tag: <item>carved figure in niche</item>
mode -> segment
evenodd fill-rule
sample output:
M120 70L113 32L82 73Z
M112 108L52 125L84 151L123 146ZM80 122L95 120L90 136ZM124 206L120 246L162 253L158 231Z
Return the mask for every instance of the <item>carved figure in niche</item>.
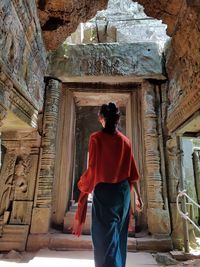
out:
M167 141L167 149L168 163L169 181L169 188L170 200L174 202L175 202L178 191L179 183L179 176L180 176L179 172L180 168L178 160L178 157L180 152L178 148L177 143L175 138L172 138Z
M23 193L27 192L27 186L28 186L26 178L26 173L25 171L27 167L26 160L21 157L18 157L16 163L14 173L14 180L15 190L19 192Z
M0 197L0 216L2 216L6 210L8 210L10 206L10 204L13 199L12 189L13 187L13 174L10 175L6 178L5 183L4 190L1 192Z
M4 212L10 210L13 198L13 171L15 163L16 158L15 157L11 157L6 161L5 165L6 164L5 168L1 170L0 185L0 218L1 222L3 219L4 223L6 223L4 220Z

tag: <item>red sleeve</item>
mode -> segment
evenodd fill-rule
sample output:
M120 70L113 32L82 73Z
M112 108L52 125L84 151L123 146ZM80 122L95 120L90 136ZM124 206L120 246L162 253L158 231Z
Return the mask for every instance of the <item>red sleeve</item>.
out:
M78 187L81 192L87 193L91 193L94 187L95 170L96 158L96 150L95 139L91 137L90 136L89 145L89 162L87 170L84 173L81 177L78 183Z
M86 218L87 208L87 204L88 194L86 193L81 192L79 198L78 203L78 207L75 215L75 219L79 221L80 224L84 223Z
M75 219L78 220L79 223L82 224L85 222L87 210L87 204L88 194L93 191L94 181L95 161L96 157L95 150L95 142L94 138L90 137L89 144L89 160L88 167L84 174L80 177L80 179L78 183L78 187L81 192L79 197L78 204L77 213L76 211Z
M131 150L130 165L130 174L129 181L130 187L132 190L132 186L134 182L140 179L140 177L136 164L132 151Z

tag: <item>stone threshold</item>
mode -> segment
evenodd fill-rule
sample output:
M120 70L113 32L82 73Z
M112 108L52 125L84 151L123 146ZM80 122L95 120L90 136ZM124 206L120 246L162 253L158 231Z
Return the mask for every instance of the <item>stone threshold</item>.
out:
M92 250L92 241L90 235L83 235L78 238L71 234L57 233L49 233L47 234L30 234L28 237L26 249L28 251L35 251L44 248L48 248L52 250L77 250L81 251L86 250ZM172 241L170 237L156 238L151 236L139 237L141 238L133 237L128 237L128 251L138 251L159 252L167 252L173 250Z

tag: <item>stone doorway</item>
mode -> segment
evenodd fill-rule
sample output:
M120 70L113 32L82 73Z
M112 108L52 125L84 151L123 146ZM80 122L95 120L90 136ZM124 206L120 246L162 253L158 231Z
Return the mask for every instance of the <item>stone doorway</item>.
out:
M140 114L133 114L134 110L133 105L137 98L132 97L140 88L140 86L132 86L134 89L119 90L115 88L115 85L111 85L109 90L93 90L69 88L63 87L63 97L61 107L61 117L59 133L60 138L57 139L64 140L60 146L68 148L62 150L57 160L57 169L59 169L55 184L54 185L54 204L52 216L52 226L60 226L64 232L69 232L70 234L75 212L77 207L77 202L79 193L76 187L77 182L80 176L86 168L87 162L87 158L88 140L90 133L98 130L101 128L97 119L97 114L100 106L104 103L111 101L116 103L120 108L122 114L120 127L123 133L125 133L134 143L133 151L139 144L138 140L134 140L134 134L136 139L140 134L135 135L136 128L138 123L135 119L140 117ZM89 235L90 223L90 205L89 203L87 221L85 225L84 233ZM132 198L132 208L134 211L134 192Z

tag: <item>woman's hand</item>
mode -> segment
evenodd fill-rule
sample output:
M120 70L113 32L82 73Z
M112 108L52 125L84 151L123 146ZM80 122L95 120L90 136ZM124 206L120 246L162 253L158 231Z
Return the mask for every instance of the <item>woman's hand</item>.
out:
M136 198L136 209L139 213L140 212L143 210L143 206L144 206L143 202L140 196Z
M75 220L74 223L72 231L72 235L73 234L78 237L81 235L83 226L83 223L81 223L77 220Z

